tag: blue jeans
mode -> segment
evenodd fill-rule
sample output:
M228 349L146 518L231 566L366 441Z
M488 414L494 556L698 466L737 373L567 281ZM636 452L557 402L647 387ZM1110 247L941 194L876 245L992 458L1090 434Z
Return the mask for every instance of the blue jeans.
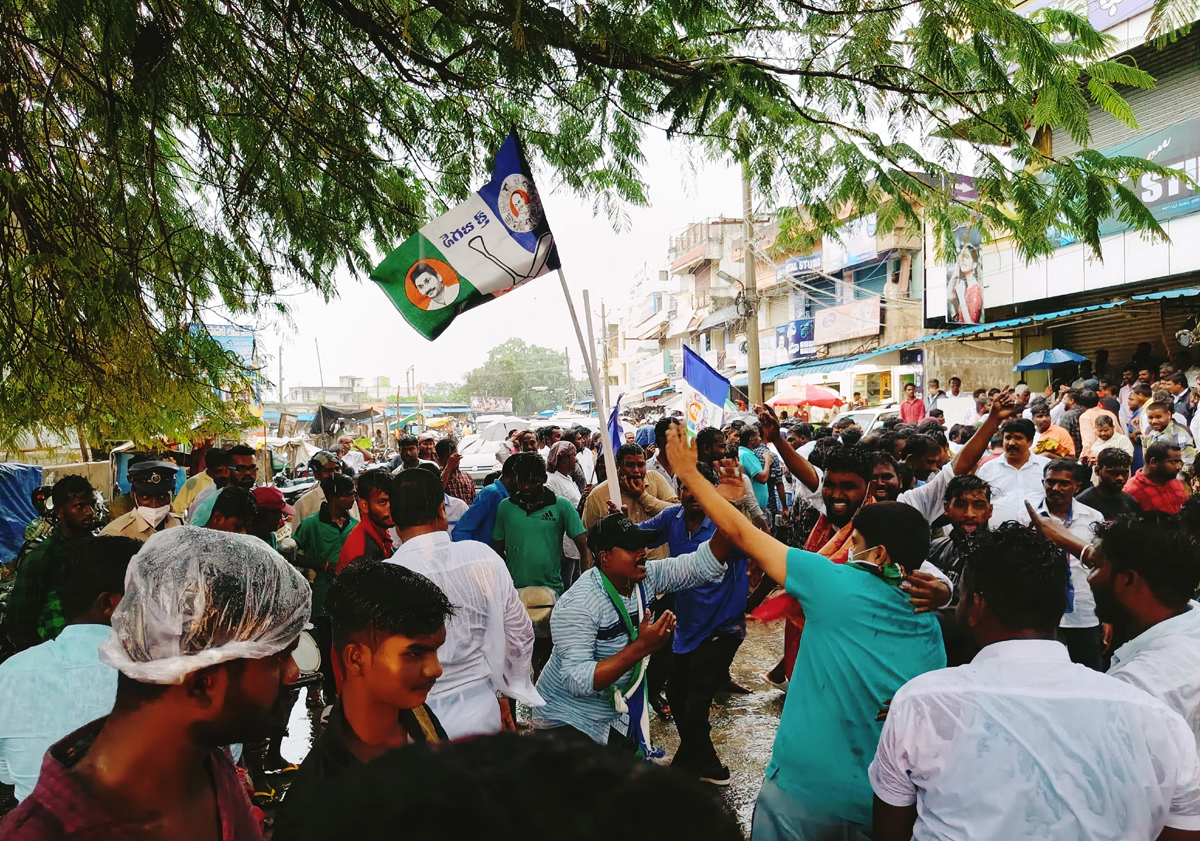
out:
M807 804L783 791L772 777L768 776L764 781L757 800L752 822L751 841L870 841L870 827L831 816L813 809Z

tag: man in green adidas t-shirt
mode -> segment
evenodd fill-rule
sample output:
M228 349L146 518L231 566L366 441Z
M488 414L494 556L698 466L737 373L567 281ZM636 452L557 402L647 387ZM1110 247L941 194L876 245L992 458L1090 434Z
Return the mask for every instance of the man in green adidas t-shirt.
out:
M500 502L493 534L493 547L506 560L516 588L547 587L560 596L565 588L561 577L562 543L564 535L574 540L580 551L581 567L585 569L591 566L587 548L586 533L579 515L569 501L546 488L547 470L540 456L535 453L519 453L513 456L516 489L512 496Z

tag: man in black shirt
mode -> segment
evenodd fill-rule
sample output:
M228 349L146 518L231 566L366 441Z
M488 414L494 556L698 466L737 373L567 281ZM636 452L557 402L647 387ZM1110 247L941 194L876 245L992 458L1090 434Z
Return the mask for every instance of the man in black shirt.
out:
M961 665L971 660L977 649L972 637L956 619L954 614L960 593L958 586L964 563L963 553L966 546L977 534L987 531L993 511L991 500L991 487L988 482L971 473L953 477L947 485L944 497L944 518L951 526L950 534L931 543L928 561L944 572L953 584L951 603L938 611L949 666Z
M1113 521L1123 514L1141 515L1142 509L1136 499L1122 490L1130 475L1132 460L1128 453L1112 446L1101 451L1097 457L1096 471L1099 481L1095 486L1090 485L1076 497L1082 503L1100 512L1106 520Z
M447 735L424 701L442 671L436 651L446 640L445 621L454 611L443 591L427 578L400 565L362 561L345 569L330 588L325 602L332 626L334 669L341 682L341 697L331 712L328 725L299 768L276 819L273 838L277 841L300 838L312 815L329 811L337 805L328 803L330 784L348 770L408 744L445 741Z

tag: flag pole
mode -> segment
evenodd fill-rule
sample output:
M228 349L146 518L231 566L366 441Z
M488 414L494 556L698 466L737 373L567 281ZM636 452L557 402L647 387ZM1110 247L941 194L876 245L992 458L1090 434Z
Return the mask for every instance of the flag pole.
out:
M615 456L607 427L607 402L597 375L597 371L583 333L564 274L560 266L557 272L575 330L598 409L598 419L601 425L601 439L602 451L606 466L607 483L610 499L619 509L622 505L616 470ZM589 335L592 335L590 311L588 321Z

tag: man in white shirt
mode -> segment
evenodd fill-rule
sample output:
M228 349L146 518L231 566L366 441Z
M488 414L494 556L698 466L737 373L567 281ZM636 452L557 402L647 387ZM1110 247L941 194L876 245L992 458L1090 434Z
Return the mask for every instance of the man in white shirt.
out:
M1096 603L1088 583L1088 573L1077 554L1067 551L1070 569L1070 583L1068 591L1067 606L1059 625L1059 639L1065 643L1072 661L1099 671L1103 669L1103 634L1096 610ZM1039 500L1029 502L1039 517L1051 519L1060 524L1084 544L1091 544L1096 528L1105 518L1100 512L1075 500L1074 496L1080 489L1075 461L1059 458L1046 465L1043 478L1044 496ZM1023 525L1029 525L1032 519L1024 506L1016 519Z
M1003 457L993 459L979 468L976 474L992 486L993 515L990 524L992 528L1007 520L1015 520L1020 517L1026 500L1036 500L1043 495L1043 480L1044 468L1049 462L1048 458L1029 452L1036 431L1033 422L1023 418L1014 418L1006 422L1002 428L1004 453Z
M1011 523L980 535L968 548L958 612L983 648L969 665L925 673L909 681L893 697L869 776L875 795L873 840L969 838L973 841L1007 841L1016 837L1105 841L1200 838L1200 773L1192 733L1179 715L1143 691L1069 661L1066 649L1054 637L1065 607L1069 572L1060 550L1032 529Z
M1112 624L1116 647L1108 674L1144 690L1180 714L1190 726L1200 749L1200 605L1190 599L1200 575L1200 550L1179 520L1157 517L1153 519L1125 518L1099 526L1092 551L1085 551L1091 569L1090 582L1100 620Z
M530 681L534 634L532 625L503 560L489 547L473 541L450 542L444 496L439 477L426 470L407 470L394 478L390 496L392 516L402 545L387 561L417 571L438 585L456 608L446 625L447 636L438 653L443 672L426 701L451 739L515 729L509 697L536 708L544 703Z
M353 474L357 475L368 461L374 461L374 456L370 453L355 443L353 438L347 434L338 438L338 455L345 466L350 469Z

